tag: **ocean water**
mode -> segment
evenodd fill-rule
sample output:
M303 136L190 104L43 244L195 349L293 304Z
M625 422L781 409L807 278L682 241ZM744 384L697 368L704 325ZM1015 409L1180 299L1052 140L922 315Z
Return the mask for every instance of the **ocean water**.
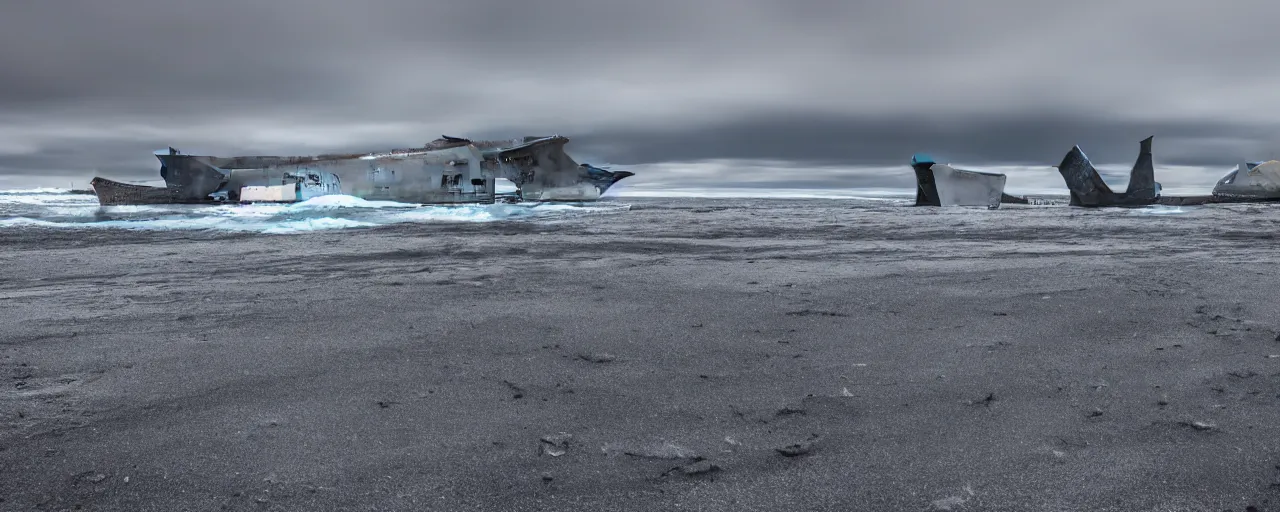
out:
M69 234L77 230L151 232L252 233L282 235L316 232L339 232L389 226L430 227L432 232L467 230L489 223L520 223L551 226L565 234L579 229L601 234L670 232L674 236L755 236L770 232L786 238L814 229L852 230L850 236L866 236L865 229L881 230L888 235L923 232L968 237L1012 231L1040 232L1070 228L1070 233L1093 236L1105 231L1145 236L1161 229L1183 230L1193 225L1218 226L1247 219L1253 229L1280 228L1280 205L1153 206L1138 208L1081 208L1066 206L1066 197L1035 205L1004 205L995 211L980 207L914 208L912 191L866 190L835 194L812 191L785 191L773 197L746 194L736 198L723 191L669 193L660 197L626 196L581 203L478 204L439 206L365 200L349 196L325 196L294 204L98 206L95 196L58 189L0 190L0 233L26 238L26 232L55 230Z
M161 231L192 230L281 234L374 227L399 224L430 223L474 223L564 218L580 215L605 215L628 211L630 205L625 202L500 204L422 205L382 201L370 201L350 196L324 196L293 204L167 205L99 206L95 196L75 193L62 189L0 190L0 229L39 228L74 229L111 229Z

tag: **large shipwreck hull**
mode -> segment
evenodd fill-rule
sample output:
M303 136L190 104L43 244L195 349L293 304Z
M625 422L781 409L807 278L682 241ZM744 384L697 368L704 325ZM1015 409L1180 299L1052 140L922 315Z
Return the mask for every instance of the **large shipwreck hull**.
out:
M915 206L984 206L990 209L998 209L1003 200L1006 178L1003 174L957 169L945 164L936 163L931 157L919 154L912 157L912 165L917 181Z
M282 190L295 180L304 185L319 181L336 183L336 189L324 188L323 193L340 193L367 199L427 204L494 203L496 178L505 178L517 186L520 199L539 201L596 201L615 183L634 174L626 171L610 171L587 164L579 164L563 150L568 138L555 135L547 137L527 137L510 140L473 141L462 138L444 136L421 147L374 154L348 154L305 156L238 156L228 157L185 155L172 148L155 156L162 162L161 174L176 201L201 201L220 196L235 201L248 189L263 197L282 198L287 195Z
M279 156L245 156L225 157L184 155L171 148L168 154L156 154L162 165L161 173L169 188L176 189L181 197L192 200L224 193L229 200L241 200L246 190L272 195L259 189L299 184L297 200L328 194L344 194L371 200L383 200L423 204L494 203L496 177L482 169L482 156L478 148L462 140L448 139L434 142L424 147L371 154L351 154L283 157Z
M1124 193L1113 192L1090 162L1079 146L1074 146L1057 167L1070 192L1070 205L1089 207L1112 206L1146 206L1159 202L1161 185L1155 181L1152 152L1152 136L1140 142L1140 154L1131 171L1128 187Z

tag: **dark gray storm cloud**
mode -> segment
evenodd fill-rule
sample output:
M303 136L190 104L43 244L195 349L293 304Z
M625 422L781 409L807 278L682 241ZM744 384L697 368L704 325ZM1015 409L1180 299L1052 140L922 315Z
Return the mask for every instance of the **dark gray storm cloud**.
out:
M191 152L298 153L417 145L441 134L480 137L558 132L575 138L570 148L580 159L632 164L705 159L767 159L812 164L899 165L917 150L976 164L1052 165L1077 142L1098 162L1132 162L1138 139L1155 134L1158 163L1230 167L1241 159L1269 158L1280 146L1280 95L1273 92L1280 70L1271 27L1280 10L1276 2L971 0L963 2L934 1L650 0L644 2L471 0L459 2L408 0L217 0L23 0L0 8L0 175L151 177L157 168L150 151L172 145Z

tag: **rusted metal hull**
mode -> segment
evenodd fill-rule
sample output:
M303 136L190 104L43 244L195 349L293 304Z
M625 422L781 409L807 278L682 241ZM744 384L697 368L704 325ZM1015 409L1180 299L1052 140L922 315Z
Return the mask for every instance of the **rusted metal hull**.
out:
M91 186L101 206L136 205L173 204L211 203L216 201L210 198L202 199L187 199L168 187L157 187L124 183L97 177L91 179Z

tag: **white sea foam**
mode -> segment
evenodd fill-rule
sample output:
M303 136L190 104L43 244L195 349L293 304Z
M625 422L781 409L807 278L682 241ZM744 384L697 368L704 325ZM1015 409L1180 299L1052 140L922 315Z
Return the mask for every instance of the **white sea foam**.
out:
M1155 205L1147 207L1133 209L1129 211L1130 214L1139 215L1170 215L1187 213L1187 211L1180 207L1172 206Z
M708 198L712 199L743 198L782 199L850 199L894 201L914 197L914 189L782 189L756 188L641 188L637 187L625 188L619 187L618 191L610 190L608 194L617 197L689 198Z
M0 204L0 228L114 229L159 231L196 230L281 234L369 227L411 223L483 222L569 216L577 214L608 213L630 209L626 204L519 204L421 205L388 201L373 201L342 195L322 196L298 203L265 204L98 206L93 196L69 194L30 194L9 196L34 198L47 196L56 199ZM66 202L66 198L89 199Z

